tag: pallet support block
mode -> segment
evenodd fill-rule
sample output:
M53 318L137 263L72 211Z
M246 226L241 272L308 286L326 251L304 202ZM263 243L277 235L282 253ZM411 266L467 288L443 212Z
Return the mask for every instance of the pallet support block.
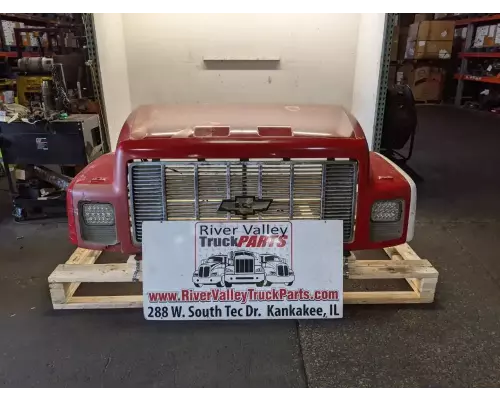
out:
M95 264L102 252L78 248L66 262L58 266L48 278L50 293L54 309L85 309L108 308L142 308L142 295L106 296L79 296L74 294L82 283L142 282L142 275L141 262L136 260L131 256L126 263L108 264ZM382 260L358 260L353 256L347 260L348 279L355 280L396 279L406 279L411 289L407 291L370 291L344 292L344 304L380 304L429 303L433 302L438 278L438 272L429 261L420 258L408 244L401 245L384 249L390 259Z

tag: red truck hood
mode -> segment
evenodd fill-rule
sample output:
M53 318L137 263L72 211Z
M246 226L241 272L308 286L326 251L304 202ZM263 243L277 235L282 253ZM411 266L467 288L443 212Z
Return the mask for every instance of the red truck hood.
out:
M253 104L240 105L230 104L222 105L199 104L195 105L149 105L141 106L131 113L120 134L119 141L161 138L224 138L233 140L244 140L274 137L321 138L337 138L352 139L357 137L357 122L353 116L340 106L327 105L275 105Z
M138 107L129 117L122 128L117 146L117 168L124 166L131 160L148 159L245 159L344 158L368 162L368 146L362 130L355 118L342 107L330 105L219 105L199 104L197 105L150 105Z

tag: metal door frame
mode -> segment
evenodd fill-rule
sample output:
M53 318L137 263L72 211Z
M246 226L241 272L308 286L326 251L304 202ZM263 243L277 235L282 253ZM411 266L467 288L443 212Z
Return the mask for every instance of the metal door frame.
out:
M381 57L378 89L376 105L374 130L373 145L373 150L379 152L380 150L386 101L387 92L389 80L389 73L391 50L393 32L397 19L397 14L393 13L387 13L385 16L385 23Z
M82 13L82 19L85 30L86 41L87 59L86 63L90 70L94 94L99 105L100 111L99 118L101 122L101 129L102 131L101 136L103 139L103 147L104 153L108 153L111 149L105 104L103 96L102 85L98 55L94 18L93 14L89 13Z

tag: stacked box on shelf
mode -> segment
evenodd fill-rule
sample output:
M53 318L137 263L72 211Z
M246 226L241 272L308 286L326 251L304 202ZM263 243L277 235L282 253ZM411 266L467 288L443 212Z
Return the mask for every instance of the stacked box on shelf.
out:
M40 34L35 31L33 32L29 32L28 35L27 41L29 42L28 46L39 47L40 45L37 39L37 36L40 36L42 47L47 47L48 43L47 35L46 33ZM42 28L44 27L32 26L26 26L26 28Z
M15 28L22 28L24 27L24 23L15 22L3 20L1 21L2 25L3 36L5 40L4 46L16 46L14 31Z
M418 23L420 22L433 20L435 18L435 14L429 13L425 13L421 14L415 14L414 21L414 23Z
M15 28L30 28L32 27L24 24L25 23L2 20L2 29L5 40L4 46L12 47L20 45L25 46L39 46L38 42L33 32L21 32L21 37L22 43L16 43L15 36ZM47 43L47 35L43 33L42 38L42 43Z
M396 76L396 80L398 84L408 84L412 90L415 101L440 101L442 98L442 94L445 78L445 72L442 68L429 64L424 61L417 63L406 63L398 68Z
M411 24L409 30L405 55L405 59L447 59L451 57L454 33L454 21L424 21Z
M500 47L500 24L494 23L496 24L485 25L477 27L472 47L475 48L480 49L492 47Z
M399 14L396 18L395 25L393 29L393 34L391 44L391 55L390 57L391 65L389 68L389 84L393 84L396 83L396 76L397 68L396 64L404 58L404 54L408 32L408 27L412 22L415 14Z
M441 101L445 74L443 69L434 65L430 64L424 60L449 59L452 53L454 33L454 21L440 21L420 20L416 19L416 22L409 27L408 36L405 52L405 60L417 60L417 64L407 64L403 66L398 70L397 79L407 84L411 87L415 100L420 101Z

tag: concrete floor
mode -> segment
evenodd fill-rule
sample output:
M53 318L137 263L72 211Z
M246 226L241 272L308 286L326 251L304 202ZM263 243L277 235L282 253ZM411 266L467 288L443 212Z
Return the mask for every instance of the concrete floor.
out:
M0 191L0 300L0 386L387 386L500 386L500 272L495 251L500 241L499 199L500 189L498 149L500 145L499 120L496 116L436 106L419 107L419 127L415 153L409 165L425 179L419 185L417 229L412 247L436 266L440 273L436 302L430 305L346 306L344 320L302 322L288 321L189 323L153 323L144 321L139 310L52 311L46 279L55 266L67 258L74 248L66 240L66 225L62 222L14 224L8 216L8 199L4 191Z

